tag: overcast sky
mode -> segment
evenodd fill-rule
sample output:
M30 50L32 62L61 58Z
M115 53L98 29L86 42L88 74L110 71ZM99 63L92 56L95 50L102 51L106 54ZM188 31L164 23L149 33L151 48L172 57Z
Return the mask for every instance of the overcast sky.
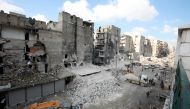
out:
M33 17L39 20L47 21L51 20L57 22L58 14L62 10L78 16L86 20L90 20L95 22L95 28L98 28L100 26L108 25L112 24L116 26L121 28L122 34L142 34L148 38L152 38L167 41L171 44L174 45L176 41L177 37L177 27L186 24L190 24L190 16L189 12L190 8L190 0L0 0L0 10L4 10L6 12L12 11L24 14L28 17Z

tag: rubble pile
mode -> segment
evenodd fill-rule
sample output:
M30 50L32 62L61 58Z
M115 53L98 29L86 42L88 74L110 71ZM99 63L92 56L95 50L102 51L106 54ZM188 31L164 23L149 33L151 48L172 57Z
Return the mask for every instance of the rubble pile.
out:
M121 87L120 86L115 78L111 78L103 80L95 81L89 83L88 80L81 77L77 77L69 84L66 90L66 93L69 98L70 98L73 103L73 104L82 103L82 104L87 103L98 103L102 100L107 100L111 97L114 98L113 96L120 92L121 91Z
M0 76L0 80L2 84L3 82L2 86L3 85L10 83L11 85L11 87L20 87L32 85L40 83L43 83L51 81L57 79L57 75L62 72L63 67L59 65L57 65L47 73L41 73L35 70L31 69L26 66L18 66L18 64L15 68L5 74L1 75Z

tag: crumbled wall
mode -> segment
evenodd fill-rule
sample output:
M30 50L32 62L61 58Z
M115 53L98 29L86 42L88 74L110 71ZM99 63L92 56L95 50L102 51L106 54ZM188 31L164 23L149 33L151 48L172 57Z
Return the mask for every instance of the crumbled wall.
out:
M26 51L26 45L30 48L34 46L38 41L43 44L45 45L46 60L42 62L37 62L38 67L39 65L39 70L43 72L43 67L47 62L48 64L48 69L49 69L62 62L65 60L69 60L71 62L76 61L80 63L83 62L92 62L93 39L93 35L92 37L94 25L93 23L84 21L80 18L65 12L61 12L59 15L59 21L57 22L49 22L46 26L46 23L41 21L35 21L35 24L29 23L29 18L27 18L18 14L9 14L2 12L0 12L0 18L1 16L0 23L2 35L2 38L7 38L5 39L10 40L10 42L3 45L3 49L6 54L7 52L7 56L3 58L3 62L19 63L24 65L25 64L26 65L25 55ZM28 39L26 39L26 33L30 34ZM5 68L5 72L8 68Z
M85 62L92 62L92 57L93 41L93 37L94 25L93 23L84 21L80 18L75 16L76 15L70 15L69 13L63 12L61 12L59 13L58 22L52 22L47 24L49 29L51 28L51 29L59 31L63 33L63 36L67 36L64 38L66 39L66 43L69 43L70 45L69 47L71 51L70 55L71 54L76 54L78 59L78 61L79 63L84 61Z

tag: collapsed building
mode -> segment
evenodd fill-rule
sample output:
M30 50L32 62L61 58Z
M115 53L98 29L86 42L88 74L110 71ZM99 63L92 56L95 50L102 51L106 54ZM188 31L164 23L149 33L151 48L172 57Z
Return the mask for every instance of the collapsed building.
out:
M109 64L111 60L111 58L112 60L117 53L118 53L119 49L120 32L120 28L116 27L112 25L102 28L100 26L99 29L96 30L95 40L94 51L94 59L93 57L94 62L93 63L97 65L102 65Z
M168 43L166 42L165 42L158 40L151 40L152 52L152 56L155 57L166 57L169 53Z
M71 73L60 71L62 72L61 77L54 73L59 69L59 65L64 62L64 67L74 66L79 65L83 65L83 63L91 63L92 61L93 39L94 23L88 21L84 21L80 18L65 12L59 12L58 22L51 21L48 23L30 18L26 18L25 15L10 12L9 14L5 13L1 10L0 15L0 64L1 62L0 68L1 72L0 77L0 92L7 101L7 106L12 106L16 105L20 103L29 102L59 91L63 91L66 82L66 78L73 76Z

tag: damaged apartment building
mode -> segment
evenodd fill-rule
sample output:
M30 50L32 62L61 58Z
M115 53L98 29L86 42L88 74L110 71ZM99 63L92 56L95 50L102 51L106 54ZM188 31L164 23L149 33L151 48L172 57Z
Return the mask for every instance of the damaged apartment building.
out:
M151 40L152 52L152 56L155 57L166 57L169 53L168 43L163 41L157 40Z
M129 35L122 35L120 39L120 43L119 50L120 54L124 54L122 55L127 56L128 59L132 59L133 58L133 54L135 51L134 45L133 42L133 38Z
M120 28L116 27L113 25L109 25L109 26L101 28L100 26L99 29L96 30L94 46L94 54L93 58L94 62L93 63L97 65L102 65L109 64L116 54L118 53L119 49L118 50L119 46L120 36L120 30L121 32Z
M0 14L0 74L0 94L7 98L7 105L10 106L16 105L18 103L22 103L32 101L54 92L59 91L63 91L65 80L57 81L59 77L59 79L63 77L64 79L66 74L64 71L62 76L56 77L51 76L55 73L50 72L55 69L57 72L57 65L63 63L64 67L68 67L73 66L82 65L85 63L92 63L93 39L94 23L87 21L83 21L83 19L65 12L60 12L58 18L58 22L51 21L48 23L42 21L38 21L32 18L27 18L23 15L16 13L11 12L8 14L1 11ZM50 88L48 92L44 92L43 88ZM48 83L53 79L55 83ZM39 76L35 78L31 78L35 75ZM24 74L26 78L23 78ZM6 87L7 83L9 87ZM27 94L25 97L25 92ZM29 86L32 85L32 87Z
M133 36L127 35L123 35L120 40L120 53L123 54L129 55L130 53L130 57L135 60L139 60L141 55L145 57L152 57L150 56L157 57L166 57L168 55L169 51L168 45L167 42L162 41L158 40L156 40L148 39L141 35L131 35Z

